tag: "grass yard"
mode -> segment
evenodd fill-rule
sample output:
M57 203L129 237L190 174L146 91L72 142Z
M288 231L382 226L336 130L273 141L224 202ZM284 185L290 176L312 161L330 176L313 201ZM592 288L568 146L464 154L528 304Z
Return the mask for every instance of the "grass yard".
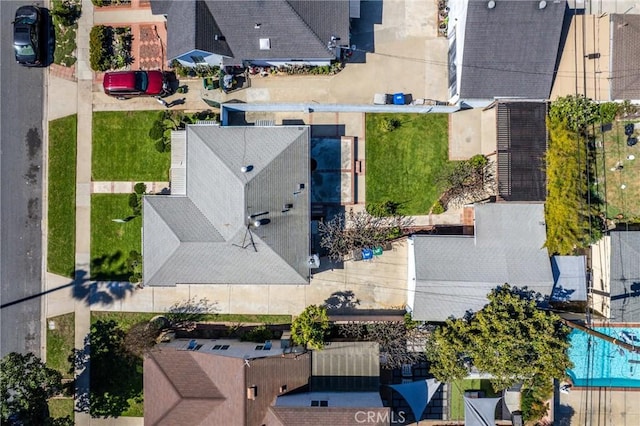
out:
M49 412L50 417L55 418L61 418L69 416L73 421L74 417L74 402L73 398L53 398L48 400Z
M77 116L72 115L49 122L48 204L48 240L47 269L51 272L72 278L75 267L75 207Z
M614 121L612 130L597 134L596 141L603 141L603 146L597 150L597 157L598 163L597 172L599 191L606 198L608 207L607 212L607 218L613 218L621 213L625 219L640 218L640 204L636 201L640 199L640 144L630 147L626 145L627 138L624 131L624 125L630 121ZM630 155L635 156L633 160L628 159ZM622 165L622 169L616 169L618 165ZM639 137L637 130L634 137ZM602 175L606 178L606 186ZM623 184L625 188L621 189Z
M74 326L75 317L73 313L50 318L46 321L48 326L50 320L55 322L55 329L52 330L47 327L47 359L46 363L48 367L52 368L62 373L63 378L73 378L71 371L72 366L68 359L74 348L75 339Z
M93 112L92 177L93 181L156 181L163 182L168 181L168 176L170 164L170 152L160 153L155 149L154 140L149 137L149 131L162 112L156 111L117 111L113 112Z
M367 113L366 121L366 204L377 204L389 201L400 204L398 212L405 215L414 215L427 214L432 206L441 194L435 183L435 176L448 164L448 114L375 114ZM396 129L384 132L383 127L385 120L398 119L399 125Z
M492 397L497 395L493 390L492 386L489 380L473 379L458 380L453 382L452 381L450 398L451 416L451 420L464 420L464 404L463 397L465 391L484 391L484 397Z
M92 194L91 199L91 275L92 279L117 281L127 281L130 274L126 267L126 261L131 251L141 252L141 217L137 217L125 223L117 223L112 221L113 219L130 217L132 210L128 203L128 194Z
M227 322L248 324L249 323L282 324L290 324L292 319L290 315L255 315L233 314L212 314L206 316L203 321L212 322ZM106 321L112 320L116 322L126 331L136 324L144 321L148 321L156 315L161 315L162 313L125 312L91 311L91 323L95 322L99 320Z

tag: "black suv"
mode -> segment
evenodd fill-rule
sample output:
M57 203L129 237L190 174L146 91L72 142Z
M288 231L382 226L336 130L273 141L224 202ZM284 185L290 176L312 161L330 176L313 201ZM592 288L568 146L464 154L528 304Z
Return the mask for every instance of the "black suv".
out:
M26 5L17 9L14 22L14 48L16 61L20 64L27 66L39 66L43 65L41 36L42 16L41 10L37 6Z

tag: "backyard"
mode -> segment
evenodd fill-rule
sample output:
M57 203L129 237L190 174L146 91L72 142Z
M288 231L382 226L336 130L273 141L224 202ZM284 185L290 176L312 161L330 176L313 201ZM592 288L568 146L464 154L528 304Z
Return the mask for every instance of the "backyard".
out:
M47 269L51 272L69 277L73 276L75 265L75 215L76 147L77 115L72 115L49 122L48 206L48 234Z
M475 379L465 379L463 380L457 380L451 383L451 389L450 399L451 405L451 420L464 420L464 401L463 399L464 393L469 391L473 392L482 391L482 397L493 397L498 395L493 390L492 386L489 380Z
M91 275L92 279L113 281L128 281L130 274L126 264L127 259L131 251L141 252L141 217L137 216L123 223L114 222L113 219L126 219L132 215L132 209L129 205L129 194L92 194L91 199Z
M399 213L406 215L419 215L428 213L441 194L441 190L436 183L437 174L445 169L448 163L448 114L374 114L368 113L366 117L366 201L368 205L377 205L388 202L397 204Z
M162 120L163 112L155 111L117 111L113 112L93 112L92 179L93 181L151 181L164 182L168 181L168 173L170 165L170 152L158 152L155 147L155 141L149 134L156 121Z
M598 192L607 200L607 218L615 218L619 215L624 215L618 219L627 219L640 218L640 204L634 201L640 199L640 145L628 147L624 126L631 122L619 121L614 121L611 131L599 132L596 136L596 141L602 141L602 146L596 151L597 159L597 168ZM638 137L637 130L633 136Z

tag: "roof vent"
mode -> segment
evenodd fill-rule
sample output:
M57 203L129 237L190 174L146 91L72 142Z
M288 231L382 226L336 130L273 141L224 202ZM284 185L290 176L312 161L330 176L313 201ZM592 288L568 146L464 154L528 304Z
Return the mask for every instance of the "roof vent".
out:
M268 38L260 38L259 41L260 50L270 50L270 39Z
M543 9L545 8L547 4L545 0L541 0L538 5L538 8L542 10Z
M307 260L308 265L310 269L316 269L320 267L320 260L318 255L316 254L312 254L314 255L309 256Z
M217 41L224 41L225 39L225 37L221 35L217 34L214 35L214 40Z
M494 0L490 0L487 5L488 9L494 9L496 5L495 1Z
M246 173L251 171L253 170L253 166L251 165L241 166L241 171L242 173Z
M255 23L254 28L256 29L260 29L261 27L261 23Z

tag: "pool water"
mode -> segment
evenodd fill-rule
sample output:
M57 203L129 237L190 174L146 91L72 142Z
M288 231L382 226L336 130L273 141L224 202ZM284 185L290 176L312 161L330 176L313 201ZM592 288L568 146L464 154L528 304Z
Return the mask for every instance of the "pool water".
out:
M567 371L573 382L574 386L581 387L635 387L640 388L640 353L634 353L597 337L589 335L579 330L573 330L569 336L571 343L569 351L569 356L574 365L573 369ZM594 327L594 330L633 345L640 346L640 328L598 327Z

